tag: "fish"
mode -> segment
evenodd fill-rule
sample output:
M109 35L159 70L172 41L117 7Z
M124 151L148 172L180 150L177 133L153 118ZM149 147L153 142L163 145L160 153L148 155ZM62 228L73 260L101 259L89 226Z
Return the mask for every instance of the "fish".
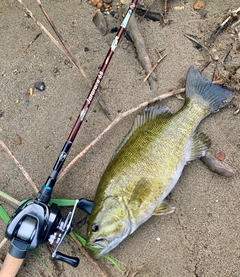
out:
M213 83L195 67L191 66L188 71L186 81L186 96L184 105L180 110L173 114L170 109L159 104L145 108L135 119L132 128L117 148L101 178L97 189L88 223L86 240L88 248L93 247L97 248L96 257L100 257L113 249L153 215L162 215L174 212L175 208L165 200L178 181L186 164L191 161L204 156L211 143L207 135L197 130L198 125L204 118L229 104L232 94L231 89Z

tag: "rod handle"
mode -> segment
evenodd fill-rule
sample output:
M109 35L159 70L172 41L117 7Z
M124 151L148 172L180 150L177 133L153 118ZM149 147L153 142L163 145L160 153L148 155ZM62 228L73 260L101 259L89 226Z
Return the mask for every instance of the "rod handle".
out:
M0 277L15 277L17 274L24 260L25 259L19 259L12 256L8 253L6 256L5 260L2 266L0 273Z

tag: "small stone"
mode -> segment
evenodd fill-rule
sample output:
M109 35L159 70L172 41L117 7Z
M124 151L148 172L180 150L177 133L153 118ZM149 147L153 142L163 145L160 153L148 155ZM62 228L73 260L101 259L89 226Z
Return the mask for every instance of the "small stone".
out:
M17 145L20 145L22 143L22 139L20 135L16 135L14 139L14 143Z
M108 4L112 3L113 0L103 0L103 2Z
M47 142L44 146L45 149L49 148L50 144L48 143Z
M199 10L198 12L201 17L201 18L205 18L207 15L207 11L205 10Z
M220 152L216 154L216 158L220 161L222 161L226 158L226 154L222 152Z
M193 6L194 10L204 10L206 6L205 1L201 0L196 0Z
M105 3L105 8L108 9L112 6L108 3Z
M232 60L232 56L230 55L228 55L224 60L225 64L226 62L230 62Z
M174 9L178 11L185 9L184 8L184 6L175 6Z
M93 22L98 29L99 29L102 34L102 35L106 35L107 31L107 22L103 14L98 10L94 15L93 18Z
M114 33L118 31L118 29L115 25L110 31L110 33Z
M34 88L38 89L40 91L44 91L46 87L44 83L45 82L38 81L40 82L36 82L34 85ZM30 94L31 96L31 93Z
M236 43L233 47L233 51L235 52L240 51L240 42L238 43Z
M34 89L32 88L29 89L29 94L32 95L34 94Z
M97 4L98 4L100 0L92 0L92 4L93 6L97 6Z
M233 114L236 115L240 112L240 109L238 107L234 112Z
M100 1L97 5L97 8L100 9L102 8L102 3Z
M58 68L56 66L53 70L53 73L56 75L60 75L60 72Z
M84 52L88 52L90 49L87 47L85 47L84 50Z

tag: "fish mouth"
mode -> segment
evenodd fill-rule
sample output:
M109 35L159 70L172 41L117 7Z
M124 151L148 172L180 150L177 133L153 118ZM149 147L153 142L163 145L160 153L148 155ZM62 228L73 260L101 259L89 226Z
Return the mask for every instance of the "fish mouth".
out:
M108 242L106 238L98 238L94 240L95 241L89 242L87 244L87 246L88 248L93 247L99 249L99 250L102 249L106 248L108 246Z

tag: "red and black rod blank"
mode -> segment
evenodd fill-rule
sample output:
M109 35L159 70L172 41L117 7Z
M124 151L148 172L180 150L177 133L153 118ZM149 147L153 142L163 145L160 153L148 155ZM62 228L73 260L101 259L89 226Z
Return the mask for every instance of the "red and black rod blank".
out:
M51 193L55 183L57 179L57 177L68 154L74 140L80 128L88 110L98 89L104 75L106 71L114 53L123 35L130 18L136 7L138 0L132 0L128 10L124 19L116 35L106 56L103 63L93 84L91 88L87 98L78 117L70 134L57 160L55 164L52 172L45 183L40 191L37 196L37 200L47 203L51 200Z

